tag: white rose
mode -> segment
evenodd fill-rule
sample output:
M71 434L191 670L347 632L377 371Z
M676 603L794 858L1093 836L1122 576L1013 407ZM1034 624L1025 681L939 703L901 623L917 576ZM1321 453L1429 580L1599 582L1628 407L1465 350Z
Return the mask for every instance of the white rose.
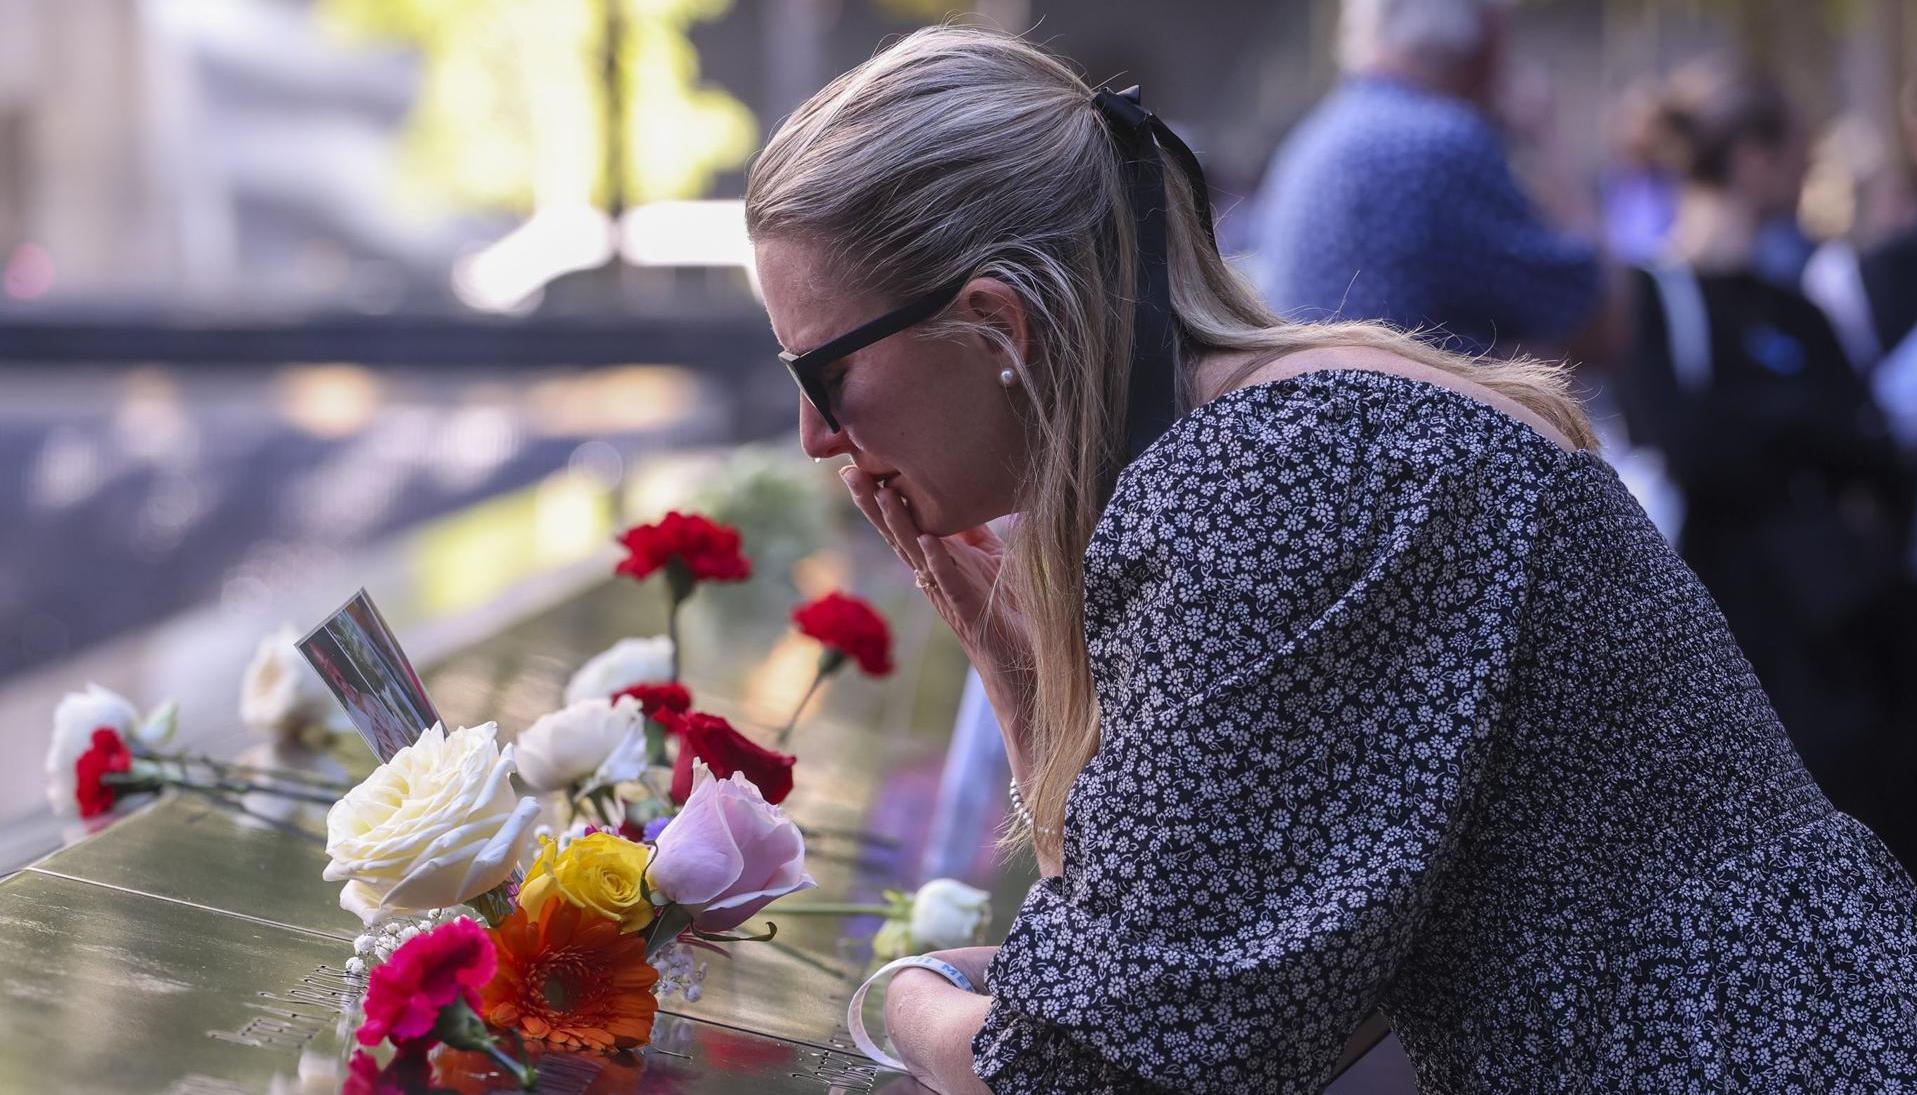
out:
M299 633L290 627L283 627L262 640L243 676L240 703L241 720L250 730L273 739L295 739L309 727L326 726L335 721L338 705L318 674L297 649Z
M951 949L981 944L991 915L989 893L950 878L939 878L922 885L913 899L910 921L910 934L915 945L921 952Z
M330 881L346 881L339 904L369 925L396 913L446 907L473 899L503 882L525 856L539 808L533 797L516 798L509 779L514 769L512 746L500 751L495 739L495 723L447 732L437 724L391 758L331 808L327 816L327 852L332 859L322 876Z
M564 790L581 781L608 785L638 779L645 767L644 712L631 697L621 697L616 704L602 697L582 700L540 718L517 737L515 747L519 775L530 788L543 793Z
M669 637L657 636L650 638L626 638L587 661L572 677L565 688L564 699L569 705L588 698L609 698L619 692L638 684L665 683L672 677L673 642Z
M142 720L131 702L117 693L90 683L85 693L67 693L56 707L53 734L45 763L48 780L47 795L54 812L62 817L77 812L75 763L91 747L93 731L102 728L112 729L129 748L156 749L171 740L176 728L178 705L169 699Z

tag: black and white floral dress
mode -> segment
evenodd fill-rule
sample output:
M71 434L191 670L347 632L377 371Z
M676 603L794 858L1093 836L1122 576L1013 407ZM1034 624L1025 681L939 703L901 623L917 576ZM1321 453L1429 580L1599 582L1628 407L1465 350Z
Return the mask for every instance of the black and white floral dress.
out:
M1086 553L1086 627L1103 721L1102 743L1069 797L1062 876L1035 885L989 972L994 1004L974 1045L977 1072L995 1092L1317 1092L1351 1032L1374 1007L1388 1016L1428 1092L1917 1092L1917 889L1868 830L1834 809L1806 774L1715 606L1598 455L1570 452L1471 396L1389 373L1331 370L1235 391L1190 413L1126 471Z

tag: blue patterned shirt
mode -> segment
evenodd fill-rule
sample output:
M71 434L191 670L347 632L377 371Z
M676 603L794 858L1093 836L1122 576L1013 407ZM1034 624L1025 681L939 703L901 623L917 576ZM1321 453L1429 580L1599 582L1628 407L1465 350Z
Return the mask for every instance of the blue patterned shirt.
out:
M1466 102L1381 78L1355 77L1346 80L1299 124L1276 155L1254 211L1257 254L1252 271L1272 307L1292 320L1381 319L1404 328L1440 328L1455 337L1454 347L1476 352L1516 340L1558 339L1575 331L1597 306L1598 270L1594 246L1546 226L1511 174L1501 136L1486 117Z

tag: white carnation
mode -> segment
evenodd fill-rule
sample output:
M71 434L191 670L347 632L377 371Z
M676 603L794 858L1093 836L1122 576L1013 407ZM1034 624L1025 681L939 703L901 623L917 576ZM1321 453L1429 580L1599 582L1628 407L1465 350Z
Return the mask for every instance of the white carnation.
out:
M941 878L925 883L913 898L909 933L920 952L959 948L982 943L991 914L989 893L950 878Z
M297 649L299 634L288 625L263 639L246 669L242 682L240 705L241 721L255 733L274 739L296 739L309 729L339 723L342 711L315 669Z
M673 644L669 637L657 636L649 638L626 638L587 661L572 677L565 688L564 699L568 705L590 698L606 699L634 685L665 683L672 678Z
M602 696L578 701L542 717L521 733L514 744L520 776L530 788L543 793L561 791L581 782L609 785L638 779L645 769L644 712L631 697L621 697L615 704Z
M111 729L130 746L135 740L134 729L138 721L138 714L132 703L118 693L90 683L85 692L67 693L55 708L52 740L46 757L47 793L50 804L56 814L67 816L77 812L75 766L80 756L90 748L93 732L101 727Z

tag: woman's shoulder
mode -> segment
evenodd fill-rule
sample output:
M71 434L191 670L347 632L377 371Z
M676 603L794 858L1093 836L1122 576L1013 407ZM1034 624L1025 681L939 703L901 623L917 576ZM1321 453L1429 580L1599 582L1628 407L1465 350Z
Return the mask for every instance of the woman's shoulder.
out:
M1446 409L1487 410L1522 424L1564 450L1576 449L1576 444L1557 427L1525 405L1461 371L1449 370L1403 356L1380 346L1325 346L1292 353L1261 363L1254 357L1236 359L1257 366L1233 387L1237 390L1327 373L1328 391L1355 390L1377 403L1390 403L1393 399L1426 400L1440 388L1465 400Z
M1570 441L1538 415L1477 384L1387 353L1363 358L1344 357L1333 366L1261 370L1244 383L1191 410L1124 472L1115 502L1142 502L1167 492L1185 494L1208 483L1218 487L1276 476L1281 483L1307 488L1338 477L1337 469L1390 470L1400 476L1428 476L1492 462L1513 471L1523 466L1546 472L1579 455Z
M1375 553L1406 522L1422 522L1431 511L1461 507L1501 509L1524 524L1551 477L1568 464L1596 456L1567 450L1537 429L1462 391L1402 373L1369 368L1310 370L1233 389L1191 411L1125 470L1094 536L1091 550L1113 562L1206 567L1211 559L1228 568L1234 544L1283 541L1309 549L1292 555L1297 568L1337 567ZM1269 559L1269 552L1238 552L1239 557Z

